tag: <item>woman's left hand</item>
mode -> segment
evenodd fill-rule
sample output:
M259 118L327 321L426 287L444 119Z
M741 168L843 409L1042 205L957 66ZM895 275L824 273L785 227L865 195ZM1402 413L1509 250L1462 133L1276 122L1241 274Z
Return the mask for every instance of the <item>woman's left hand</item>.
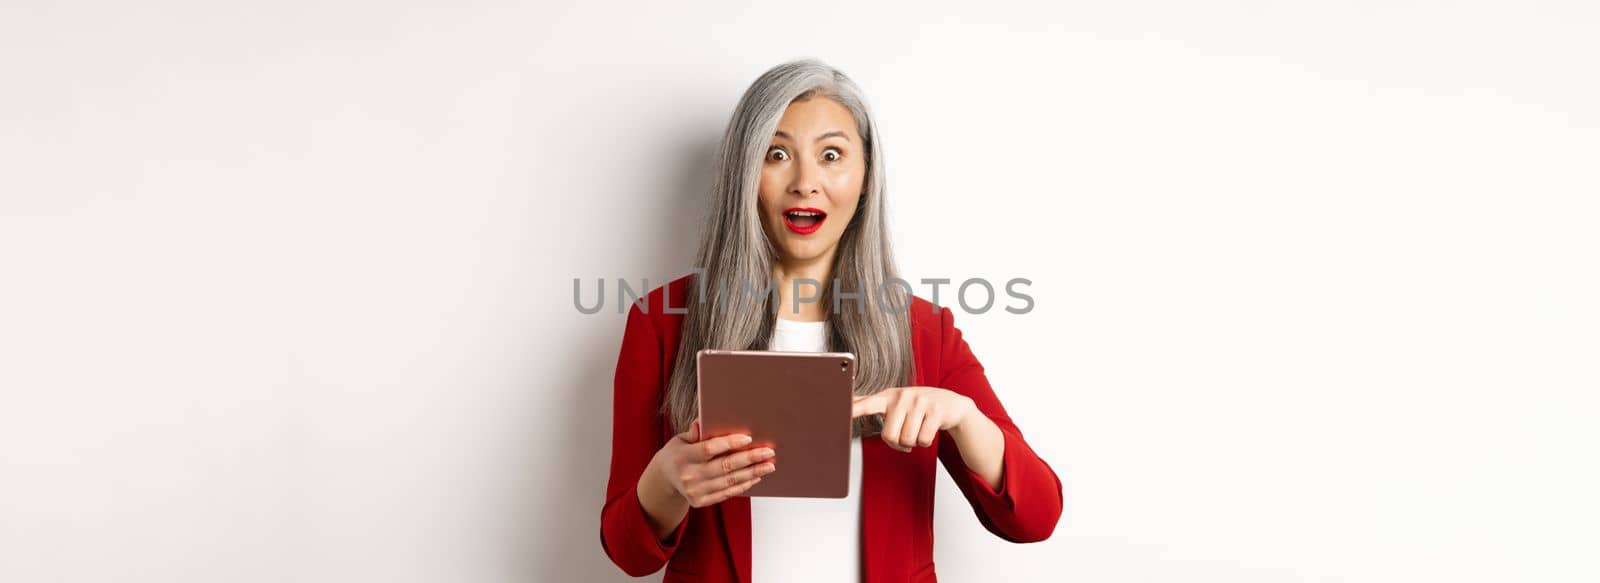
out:
M956 430L964 423L981 415L972 399L946 389L924 386L891 387L875 394L854 399L852 418L875 414L885 414L881 437L889 446L903 452L909 452L913 446L930 447L936 434L939 430Z

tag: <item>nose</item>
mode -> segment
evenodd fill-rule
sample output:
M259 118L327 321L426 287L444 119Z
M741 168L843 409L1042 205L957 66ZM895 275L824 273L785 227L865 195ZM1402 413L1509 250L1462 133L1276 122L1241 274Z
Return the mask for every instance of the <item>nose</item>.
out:
M812 164L803 161L794 165L795 169L790 181L789 192L798 196L804 197L819 193L819 187L816 180L817 171Z

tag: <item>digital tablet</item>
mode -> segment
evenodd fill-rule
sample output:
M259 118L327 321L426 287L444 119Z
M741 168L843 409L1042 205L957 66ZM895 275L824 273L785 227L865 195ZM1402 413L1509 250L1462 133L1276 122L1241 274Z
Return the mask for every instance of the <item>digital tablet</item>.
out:
M841 352L802 352L701 350L696 353L699 408L702 438L747 432L754 440L746 449L768 446L774 448L777 469L741 495L755 497L843 498L848 496L855 361L853 354Z

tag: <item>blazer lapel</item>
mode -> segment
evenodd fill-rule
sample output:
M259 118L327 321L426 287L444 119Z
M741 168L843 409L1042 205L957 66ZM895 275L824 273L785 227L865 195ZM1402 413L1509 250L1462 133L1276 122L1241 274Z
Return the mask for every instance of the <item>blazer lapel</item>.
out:
M922 451L920 455L899 452L890 448L879 435L863 438L861 554L863 583L888 583L902 581L907 576L910 534L907 525L895 518L911 515L915 508L902 508L910 503L908 495L916 486L915 477L923 475L918 464L926 464L935 455L930 451ZM925 338L926 328L918 325L920 319L913 317L911 321L916 384L927 385L937 363L926 360L922 349L931 341L937 346L937 340Z
M881 438L875 437L863 438L862 449L863 460L861 494L862 513L861 528L861 546L862 582L871 583L877 580L872 574L883 571L884 567L876 564L890 556L886 546L892 539L891 524L882 518L886 517L884 504L894 499L893 484L885 472L892 471L890 464L894 461L890 456L899 453L890 450Z

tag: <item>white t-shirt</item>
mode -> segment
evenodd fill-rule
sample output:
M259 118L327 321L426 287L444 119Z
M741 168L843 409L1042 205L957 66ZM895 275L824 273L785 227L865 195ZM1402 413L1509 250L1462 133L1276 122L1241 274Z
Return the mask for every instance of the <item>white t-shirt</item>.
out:
M862 455L860 438L852 438L848 497L843 499L751 497L752 571L753 583L828 582L860 582L861 476ZM769 347L772 351L827 352L827 322L802 322L778 318ZM778 473L783 471L783 451L777 451Z

